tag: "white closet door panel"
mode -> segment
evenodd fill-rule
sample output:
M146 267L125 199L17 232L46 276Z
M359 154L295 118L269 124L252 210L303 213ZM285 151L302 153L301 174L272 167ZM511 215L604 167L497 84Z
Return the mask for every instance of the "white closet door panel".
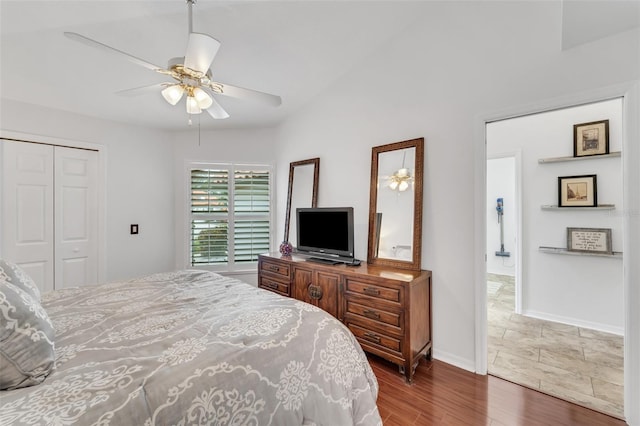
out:
M29 247L38 244L46 244L49 236L51 227L47 220L47 215L51 210L51 206L50 202L51 198L50 192L51 188L47 185L32 185L16 184L15 189L16 231L16 245L23 247Z
M55 147L55 206L56 242L55 246L56 260L56 288L70 287L81 285L94 284L98 282L98 250L97 237L98 233L97 214L97 177L98 153L94 151Z
M44 260L46 261L24 262L16 262L25 272L30 277L31 277L38 287L42 294L43 293L53 290L54 285L53 280L53 260ZM42 285L39 283L50 283L47 285Z
M53 180L54 176L53 161L53 146L2 140L3 191L2 206L2 256L20 265L34 280L42 292L54 290L54 259Z

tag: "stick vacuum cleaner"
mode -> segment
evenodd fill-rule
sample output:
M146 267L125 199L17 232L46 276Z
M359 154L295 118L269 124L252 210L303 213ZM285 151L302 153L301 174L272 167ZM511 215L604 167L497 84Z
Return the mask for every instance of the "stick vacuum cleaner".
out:
M504 250L504 226L503 219L504 211L503 202L503 198L497 198L497 204L496 208L498 217L498 222L500 225L500 251L496 251L494 255L501 257L510 257L510 253Z

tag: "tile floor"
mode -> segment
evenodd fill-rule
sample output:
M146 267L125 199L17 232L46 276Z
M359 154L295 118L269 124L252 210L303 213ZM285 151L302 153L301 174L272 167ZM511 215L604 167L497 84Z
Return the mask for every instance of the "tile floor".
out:
M515 295L513 277L488 274L488 373L505 379L616 417L623 418L623 337L598 331L526 317L514 313Z

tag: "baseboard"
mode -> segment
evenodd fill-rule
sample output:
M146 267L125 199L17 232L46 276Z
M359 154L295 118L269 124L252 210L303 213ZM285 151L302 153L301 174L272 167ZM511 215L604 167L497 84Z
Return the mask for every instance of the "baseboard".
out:
M524 310L522 315L543 320L555 322L604 332L622 336L624 335L624 327L617 327L606 324L584 321L569 317L565 317L531 310Z
M465 370L475 373L475 361L471 360L460 357L447 352L433 350L433 358L446 363Z

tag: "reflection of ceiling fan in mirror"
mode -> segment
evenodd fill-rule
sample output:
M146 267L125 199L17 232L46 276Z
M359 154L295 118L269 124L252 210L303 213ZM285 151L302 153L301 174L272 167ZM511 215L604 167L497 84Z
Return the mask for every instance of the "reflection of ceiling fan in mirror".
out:
M223 95L243 99L256 100L276 107L282 103L279 96L214 81L210 66L220 46L217 40L208 35L192 32L192 7L196 0L186 0L188 7L189 29L189 38L185 56L170 59L166 69L94 40L73 32L64 32L65 36L69 38L118 56L151 70L172 77L173 81L116 92L121 95L132 96L160 90L165 100L172 105L176 105L186 93L186 110L188 114L200 114L204 109L215 119L229 118L228 114L215 99L214 95Z

